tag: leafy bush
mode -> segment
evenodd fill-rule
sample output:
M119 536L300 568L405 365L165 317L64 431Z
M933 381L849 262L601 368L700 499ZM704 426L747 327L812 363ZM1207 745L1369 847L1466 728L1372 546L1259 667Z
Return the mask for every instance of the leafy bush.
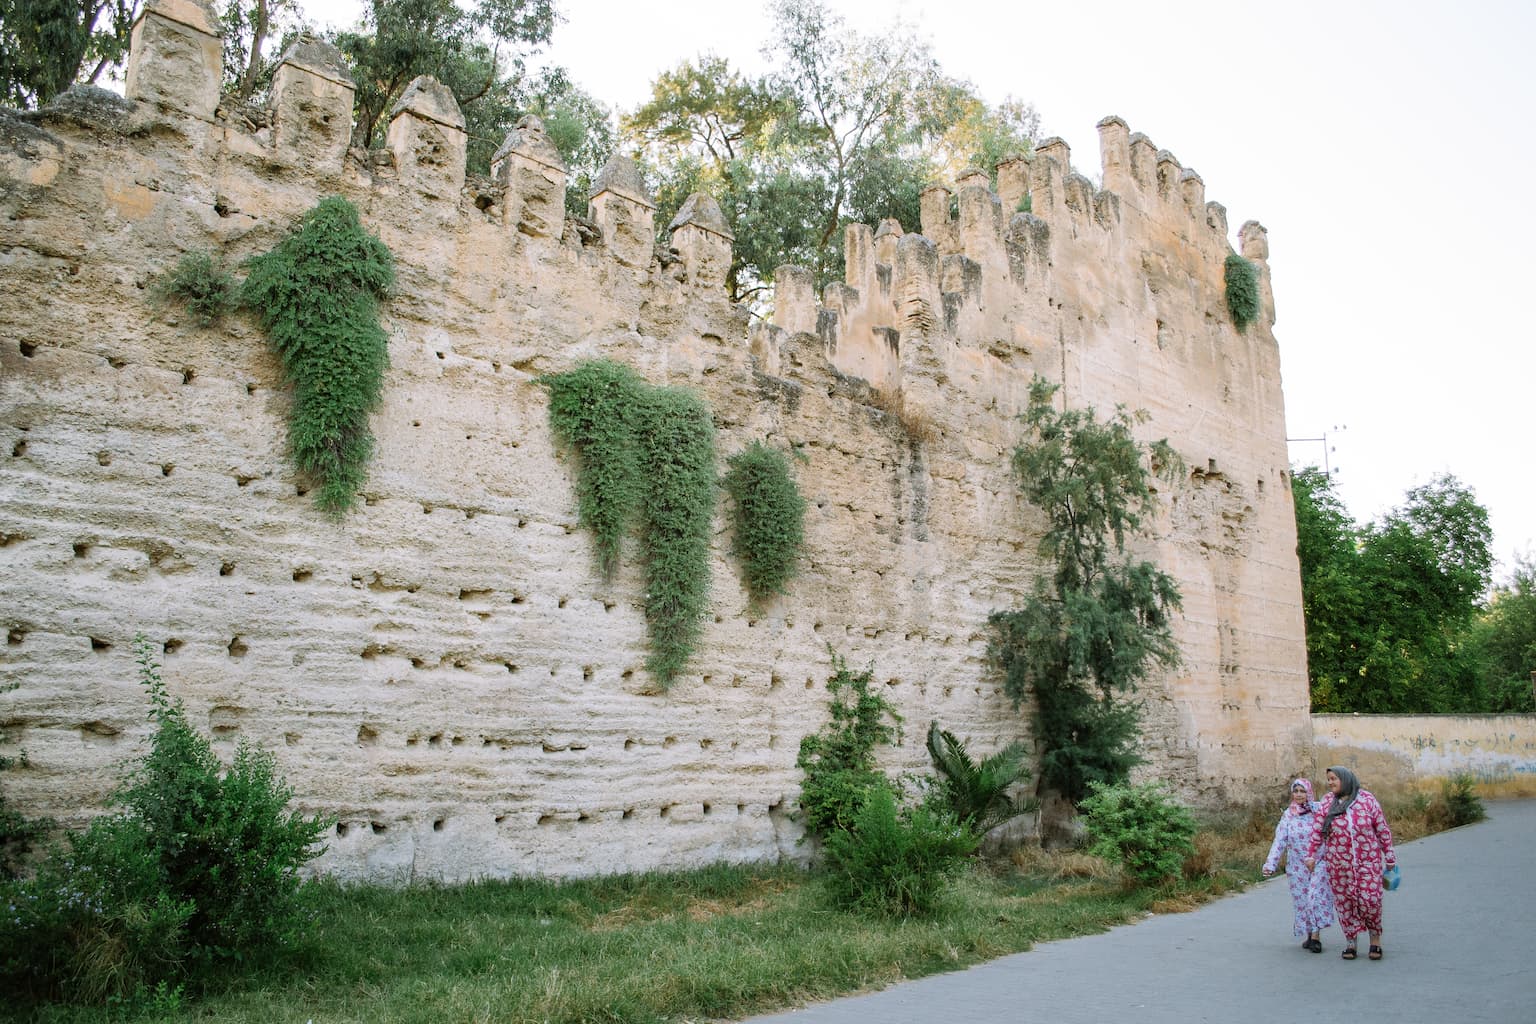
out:
M207 252L184 254L176 264L156 281L151 290L152 299L162 304L178 304L184 306L204 328L214 324L237 309L240 303L240 290L233 276Z
M1090 795L1081 802L1080 809L1093 854L1121 863L1131 878L1145 886L1180 875L1185 859L1195 851L1193 840L1197 827L1194 816L1162 787L1154 784L1128 784L1106 785L1095 783L1090 786Z
M393 282L393 259L385 244L362 228L356 208L341 196L326 197L302 218L294 231L269 252L251 259L241 298L256 311L293 389L289 442L298 469L318 481L317 505L330 514L340 514L351 506L364 478L374 442L367 418L379 400L388 354L388 339L380 323L379 301Z
M707 602L709 579L709 546L715 487L712 418L708 408L692 391L652 387L627 366L599 359L539 380L550 390L550 426L559 441L575 450L581 460L577 484L579 521L594 533L600 569L610 577L617 564L624 532L632 518L639 518L642 554L647 572L646 613L652 647L647 667L664 688L672 682L694 650Z
M272 757L242 744L229 770L223 770L207 739L191 727L180 703L169 698L146 641L139 636L135 647L155 729L149 752L113 797L123 813L99 819L40 864L36 878L11 884L4 894L16 909L12 928L0 929L0 976L37 995L58 991L87 1000L123 995L185 971L252 959L271 952L292 939L302 919L298 869L315 855L326 824L287 809L293 792L275 774Z
M1229 253L1225 262L1225 293L1228 309L1236 328L1241 332L1251 323L1257 320L1260 314L1260 304L1257 269L1252 262L1235 253Z
M927 737L927 749L938 776L935 791L959 821L980 836L1015 814L1015 803L1006 793L1009 788L1031 774L1024 762L1027 754L1024 744L1012 743L977 763L972 759L962 742L935 722L930 725Z
M881 694L871 691L872 671L851 672L840 655L832 654L834 674L828 681L830 719L820 732L802 738L796 764L804 772L800 800L801 810L808 833L824 838L853 829L856 814L868 797L877 792L891 792L892 784L875 764L874 747L899 741L901 717Z
M1476 790L1476 778L1469 773L1459 773L1442 782L1441 795L1445 810L1445 827L1453 828L1483 820L1487 817L1486 810Z
M792 577L803 539L806 503L793 480L786 455L757 441L728 460L728 471L723 482L734 503L734 552L741 562L744 580L752 603L759 604L784 591L786 582Z
M945 882L958 871L979 842L975 833L949 814L926 803L899 808L895 793L887 786L873 787L852 817L851 830L839 830L827 836L826 847L830 867L829 884L834 898L840 906L897 915L925 914L936 908Z

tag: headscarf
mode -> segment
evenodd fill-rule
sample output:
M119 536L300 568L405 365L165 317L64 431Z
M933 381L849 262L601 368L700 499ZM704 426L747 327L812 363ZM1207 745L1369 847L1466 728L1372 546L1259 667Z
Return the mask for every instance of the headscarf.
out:
M1321 833L1324 838L1330 836L1334 820L1346 812L1352 804L1360 790L1358 779L1352 771L1342 766L1332 766L1326 769L1340 780L1340 787L1338 793L1334 795L1330 806L1322 822Z
M1294 793L1295 788L1299 786L1305 790L1306 799L1302 805L1292 803L1288 806L1293 809L1293 813L1300 815L1313 812L1316 808L1313 786L1307 778L1296 778L1291 783L1287 793Z

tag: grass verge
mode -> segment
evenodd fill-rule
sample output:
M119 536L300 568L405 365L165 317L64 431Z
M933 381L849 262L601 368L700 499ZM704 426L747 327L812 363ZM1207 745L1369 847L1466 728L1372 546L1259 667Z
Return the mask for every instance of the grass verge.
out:
M957 882L934 917L896 920L834 910L821 878L792 867L716 867L678 874L625 876L567 882L520 880L395 888L316 882L307 887L313 922L285 960L228 980L204 979L169 1016L153 1004L108 1007L44 1006L21 1010L30 1019L58 1024L134 1020L423 1024L448 1021L571 1024L639 1024L734 1019L959 968L1029 948L1036 942L1093 933L1153 913L1182 913L1257 880L1279 810L1266 805L1228 814L1200 831L1183 879L1160 888L1132 888L1113 865L1080 852L1021 851L1009 865L975 868ZM1387 813L1400 843L1438 830L1431 800L1388 797Z

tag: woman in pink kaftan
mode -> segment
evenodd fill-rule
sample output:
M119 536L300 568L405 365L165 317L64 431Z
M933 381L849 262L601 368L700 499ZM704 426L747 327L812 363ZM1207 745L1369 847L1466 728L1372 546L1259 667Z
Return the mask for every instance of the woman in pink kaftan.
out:
M1276 871L1281 855L1285 856L1287 877L1294 908L1294 936L1305 936L1302 947L1314 953L1322 953L1320 930L1332 924L1335 918L1334 899L1328 880L1326 864L1310 869L1305 862L1315 827L1315 815L1321 805L1314 800L1311 782L1303 777L1292 781L1290 792L1291 799L1277 824L1274 841L1262 868L1262 873L1267 877Z
M1350 960L1356 959L1356 938L1361 931L1370 932L1369 960L1381 960L1383 869L1396 864L1392 836L1379 803L1369 791L1361 789L1355 774L1343 766L1334 766L1326 771L1330 793L1314 816L1315 824L1305 863L1309 867L1315 866L1320 850L1324 857L1338 917L1347 945L1341 956Z

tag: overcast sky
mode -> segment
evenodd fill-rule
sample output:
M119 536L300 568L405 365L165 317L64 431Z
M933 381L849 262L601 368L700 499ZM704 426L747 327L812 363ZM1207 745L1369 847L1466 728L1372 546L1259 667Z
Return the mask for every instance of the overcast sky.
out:
M1493 519L1495 556L1507 566L1516 552L1536 551L1536 462L1528 452L1536 410L1536 333L1528 316L1536 222L1530 186L1536 151L1530 116L1536 109L1536 4L1505 0L1344 0L1263 4L1226 0L1098 0L1094 4L828 0L855 28L878 33L899 17L931 39L945 71L968 79L993 103L1011 95L1037 106L1044 134L1064 137L1085 171L1098 170L1096 121L1113 112L1201 174L1209 198L1226 205L1232 230L1255 218L1268 228L1289 436L1327 438L1340 492L1356 519L1367 522L1402 501L1406 489L1448 471L1470 485ZM760 70L769 6L752 0L664 0L655 3L555 0L563 18L546 55L591 94L620 110L637 106L657 72L704 52L718 53L747 70ZM310 16L336 23L354 20L362 5L351 0L307 0ZM1322 463L1321 441L1293 442L1292 463Z

